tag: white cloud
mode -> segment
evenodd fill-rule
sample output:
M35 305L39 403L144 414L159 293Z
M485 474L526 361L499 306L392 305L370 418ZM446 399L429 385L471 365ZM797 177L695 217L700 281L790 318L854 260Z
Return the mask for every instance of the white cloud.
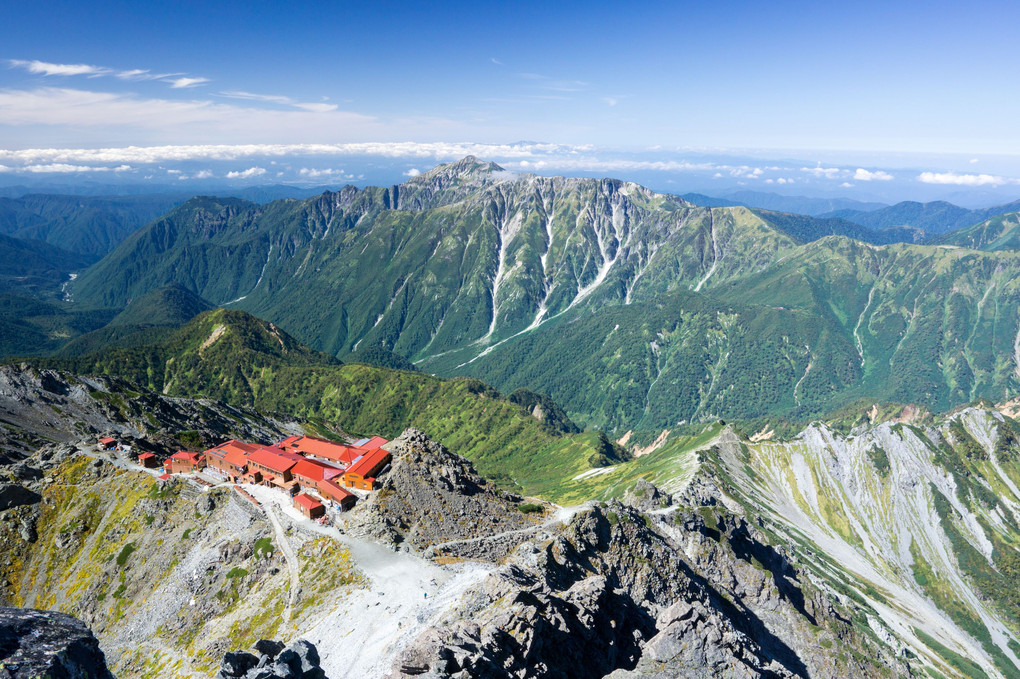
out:
M298 173L302 176L308 178L330 178L334 177L349 180L354 180L354 174L346 173L343 169L323 168L301 168Z
M122 71L115 74L117 78L128 80L136 80L147 79L152 77L149 70L145 69L131 69L133 70Z
M817 177L822 177L830 179L836 179L841 172L840 168L824 168L820 165L814 168L803 167L799 171L806 173L811 174Z
M489 60L494 64L502 66L503 62L494 57Z
M986 174L961 174L953 172L938 173L932 172L923 172L918 176L918 180L923 183L945 185L955 185L972 187L985 186L995 186L1015 184L1020 184L1020 180Z
M641 169L671 171L687 169L710 169L715 166L691 164L683 162L605 161L577 158L572 154L589 148L536 143L507 145L447 142L357 142L341 144L271 144L134 146L92 149L42 148L15 150L0 149L0 161L26 164L44 162L117 163L139 164L203 160L226 161L263 156L274 157L297 156L378 156L390 158L417 158L437 160L454 160L469 155L485 158L522 159L557 153L568 155L557 167L568 169ZM4 114L4 98L0 91L0 123ZM290 116L308 116L297 112L282 114Z
M970 165L971 164L975 164L979 162L979 159L977 158L973 158L969 160Z
M852 188L854 185L848 182L844 182L840 184L841 187L846 188Z
M415 177L421 174L421 170L417 168L412 168L402 174L408 177ZM528 161L522 161L526 163Z
M881 181L888 181L894 179L893 175L884 171L878 170L872 172L862 168L858 168L854 174L853 179L859 181L870 181L874 180Z
M163 81L170 83L171 87L175 89L191 88L205 83L210 81L210 79L202 77L180 77L178 78L162 78Z
M113 76L125 80L156 80L168 83L173 88L188 88L210 81L207 77L189 77L183 73L152 73L147 69L140 69L118 70L108 67L83 64L58 64L34 60L8 60L12 68L22 68L33 74L48 76L83 76L92 77Z
M116 168L93 166L86 166L57 163L53 164L39 164L26 166L18 169L32 173L73 173L96 172L104 172L118 170L123 168Z
M266 174L266 169L259 167L253 167L242 171L232 171L227 173L226 177L229 179L246 179L260 176Z
M194 175L194 178L199 179L205 179L212 178L214 175L212 171L208 170L201 170Z
M295 101L289 97L280 95L267 95L252 93L244 91L223 91L218 94L224 97L243 100L267 102L290 106L303 110L311 112L329 112L337 110L338 106L334 104L319 102L308 103Z
M141 98L130 93L104 92L65 88L39 88L32 90L0 90L0 125L58 126L107 128L105 134L127 135L129 131L153 130L178 139L185 134L197 141L208 139L227 140L277 137L291 135L305 138L329 131L343 130L348 136L369 136L381 127L374 117L339 111L273 110L255 107L247 107L199 99L183 99Z
M615 107L618 103L618 99L611 97L604 97L603 100L607 105L611 107Z
M112 73L111 69L85 64L58 64L33 60L8 60L12 67L24 68L30 73L48 76L70 76L83 75L95 77Z

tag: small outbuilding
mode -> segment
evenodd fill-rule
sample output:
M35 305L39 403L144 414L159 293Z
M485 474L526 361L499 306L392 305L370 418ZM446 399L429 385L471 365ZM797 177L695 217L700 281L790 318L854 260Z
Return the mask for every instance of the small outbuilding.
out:
M194 473L205 467L205 458L203 454L195 452L185 451L179 451L169 458L170 465L169 472L174 474L185 473Z
M112 437L103 437L98 439L97 446L99 448L102 450L108 450L112 449L116 447L116 440Z
M138 455L138 463L145 468L156 468L159 466L155 454L148 452L143 452Z
M306 518L313 519L317 519L325 514L325 508L322 503L304 493L300 493L294 499L294 505Z

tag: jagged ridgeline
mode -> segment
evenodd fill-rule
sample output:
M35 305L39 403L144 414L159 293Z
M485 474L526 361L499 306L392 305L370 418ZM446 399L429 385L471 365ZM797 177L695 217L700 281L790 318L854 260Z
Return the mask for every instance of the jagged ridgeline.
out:
M94 305L119 307L151 290L175 283L216 305L241 308L272 321L315 349L338 356L379 345L436 374L476 376L506 393L523 387L550 395L577 423L588 427L657 429L683 422L780 414L807 418L861 398L922 403L939 410L980 397L1000 399L1020 392L1020 253L908 244L877 246L847 237L865 238L867 229L838 219L817 220L737 207L705 208L629 183L609 179L551 178L512 173L470 157L389 188L346 188L303 201L285 200L262 206L236 199L195 198L132 235L111 254L82 274L72 289L77 299Z

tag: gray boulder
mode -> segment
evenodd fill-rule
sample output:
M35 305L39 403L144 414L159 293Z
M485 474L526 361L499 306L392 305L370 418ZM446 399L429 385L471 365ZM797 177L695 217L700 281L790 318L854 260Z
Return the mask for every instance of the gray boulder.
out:
M106 665L105 657L95 636L84 623L66 614L29 609L0 608L0 676L11 679L30 679L41 677L52 679L114 679Z
M22 486L14 484L0 484L0 511L6 510L18 506L34 504L40 502L42 498L39 494L27 489Z

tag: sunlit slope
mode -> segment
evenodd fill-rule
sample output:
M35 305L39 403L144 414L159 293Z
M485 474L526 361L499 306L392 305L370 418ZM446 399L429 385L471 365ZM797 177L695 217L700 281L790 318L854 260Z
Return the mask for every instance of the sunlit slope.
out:
M856 601L858 612L875 633L895 648L905 645L914 653L928 658L948 676L968 675L953 653L977 663L988 676L1020 676L1020 499L1020 425L993 412L970 408L930 426L921 427L891 422L863 427L844 437L821 425L812 426L790 442L750 441L737 437L731 429L716 427L695 438L678 438L637 459L564 482L563 497L618 495L642 477L676 493L692 481L717 483L732 506L752 517L762 517L763 525L793 558L847 600Z
M918 402L940 410L981 397L1002 399L1018 392L1020 381L1020 252L986 253L961 249L900 244L878 247L834 236L803 246L789 258L757 276L750 277L721 292L724 299L740 300L753 299L763 304L810 311L823 322L837 328L855 344L862 378L847 395L903 402Z
M949 233L939 238L936 242L940 244L951 245L988 251L1013 250L1020 250L1020 212L1013 212L997 216L967 228Z

